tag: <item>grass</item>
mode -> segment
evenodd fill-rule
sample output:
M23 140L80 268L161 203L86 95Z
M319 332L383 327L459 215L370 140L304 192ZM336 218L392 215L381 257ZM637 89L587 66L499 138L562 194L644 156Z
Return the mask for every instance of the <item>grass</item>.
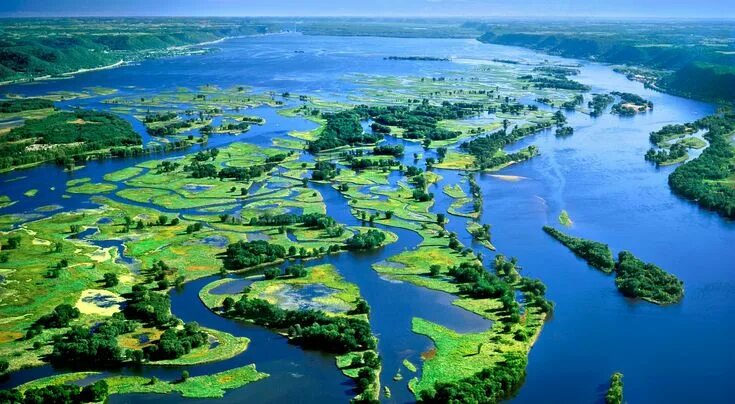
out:
M0 300L4 303L0 308L0 316L3 320L3 335L0 345L0 356L8 358L11 370L41 364L39 356L47 353L49 348L45 345L55 331L48 330L31 340L19 340L31 323L60 303L75 304L85 290L98 289L104 272L112 272L121 276L127 274L128 270L122 268L110 261L97 262L94 258L98 248L75 240L66 239L69 234L69 224L84 220L83 214L56 214L51 218L29 223L9 234L21 237L21 246L16 250L7 250L9 261L3 264L3 275L6 279L4 287L0 289ZM47 271L63 259L68 260L68 266L60 270L57 278L47 278ZM29 349L36 340L44 344L42 349L36 350ZM83 322L97 318L97 314L83 316L79 321ZM114 291L123 291L130 286L122 283ZM61 251L55 251L54 243L60 243ZM89 216L85 219L93 222L94 216Z
M15 202L9 197L5 195L0 195L0 208L2 208L10 206L14 204Z
M88 182L83 184L67 188L65 192L71 193L82 194L86 194L93 195L112 192L117 189L117 186L113 184L101 183L94 183Z
M452 198L457 199L463 198L467 198L467 194L464 191L459 184L454 184L452 185L445 185L443 188L443 192Z
M573 223L567 211L566 210L562 210L558 217L558 220L561 225L568 227L570 227Z
M124 181L139 174L144 170L140 167L128 167L118 171L106 174L103 178L107 181L115 182Z
M64 373L46 377L37 379L18 386L18 391L23 392L35 388L41 388L53 385L66 384L77 382L91 376L98 375L100 372L74 372L72 373Z
M705 141L699 138L695 137L689 137L676 142L682 144L689 148L700 149L706 147L708 143Z
M257 281L252 284L249 296L256 297L269 301L272 304L283 304L283 296L278 293L287 285L293 286L298 288L309 285L322 285L328 288L336 290L334 294L314 298L313 302L323 305L323 310L330 312L330 308L341 309L340 311L348 311L354 309L356 301L360 298L359 288L354 284L345 281L333 265L326 264L309 267L307 276L300 278L282 277L272 280Z
M416 366L410 361L408 359L404 359L404 360L402 363L405 368L411 372L415 373L417 370Z
M236 356L245 351L248 347L250 340L244 337L236 337L231 334L225 332L212 329L204 329L210 337L210 341L219 343L211 349L209 343L201 347L195 348L189 353L176 359L156 361L151 363L152 365L179 366L194 365L225 360Z
M482 229L482 225L477 222L473 221L467 221L466 229L468 233L473 234L477 231ZM483 235L482 238L474 238L475 241L481 244L485 247L491 250L495 251L496 247L492 244L490 240Z
M168 394L176 392L187 398L222 398L227 390L235 389L268 377L268 374L256 371L256 365L252 364L209 375L191 377L184 381L176 382L156 381L138 376L115 376L106 378L109 388L110 394L154 393L161 394Z
M28 190L23 194L27 197L33 197L38 193L38 189L30 189Z
M91 178L87 177L82 178L74 179L66 181L66 183L67 187L71 187L79 185L91 181Z

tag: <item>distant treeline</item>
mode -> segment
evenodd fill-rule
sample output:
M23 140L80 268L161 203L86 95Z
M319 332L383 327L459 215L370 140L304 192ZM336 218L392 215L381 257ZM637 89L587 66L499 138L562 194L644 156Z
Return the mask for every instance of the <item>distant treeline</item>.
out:
M0 28L4 33L0 48L0 81L35 78L45 76L55 76L81 69L97 68L124 60L137 60L165 52L172 47L178 47L211 41L230 36L253 34L267 32L267 27L262 24L234 20L190 19L122 19L100 18L96 19L32 20L7 20L0 24Z
M15 99L0 101L0 113L16 113L24 111L53 108L53 102L49 100L40 98L18 98L20 99Z
M627 29L624 23L616 25L612 24L594 28L587 32L578 27L570 30L569 24L557 23L555 29L544 25L543 32L532 32L535 28L516 25L507 29L487 24L466 24L488 31L478 39L482 42L525 47L564 57L589 59L609 63L639 66L664 72L653 79L654 85L675 93L699 99L715 101L735 101L735 56L727 52L718 52L718 48L704 43L709 36L723 35L712 26L690 27L643 27L639 30ZM667 46L647 46L660 43ZM699 28L701 33L692 31Z
M449 61L449 58L432 57L424 56L391 56L384 58L384 60L411 61Z

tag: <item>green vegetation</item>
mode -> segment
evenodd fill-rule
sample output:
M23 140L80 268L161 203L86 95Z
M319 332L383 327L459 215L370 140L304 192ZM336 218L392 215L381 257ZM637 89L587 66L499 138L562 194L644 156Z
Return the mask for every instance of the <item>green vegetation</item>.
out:
M679 302L683 297L684 293L683 282L673 275L666 272L659 267L649 263L645 263L636 258L633 254L627 251L621 251L618 257L618 263L616 267L616 285L621 292L626 296L636 298L640 298L658 304L669 304Z
M94 183L88 182L83 184L67 188L66 192L70 193L87 194L91 195L102 194L106 193L111 192L117 189L117 185L106 183Z
M623 404L624 400L623 393L623 374L619 372L615 372L610 379L610 385L605 395L605 404Z
M699 157L680 166L670 174L668 182L675 193L693 201L706 208L713 210L726 217L735 218L735 163L735 151L731 139L735 130L735 114L731 113L707 117L692 123L695 128L708 130L704 137L710 144Z
M516 162L527 160L538 154L538 148L532 145L518 152L508 154L502 151L502 148L521 139L551 126L550 122L549 124L537 124L531 127L519 127L515 128L509 133L505 130L500 130L485 136L475 138L469 142L461 144L460 148L475 157L475 167L481 170L496 170Z
M141 145L141 138L126 121L112 114L105 112L79 110L74 112L58 112L41 119L27 120L23 126L14 128L3 137L0 145L0 170L8 168L53 160L60 164L68 167L74 164L73 158L84 160L84 157L76 157L93 152L106 152L113 148L137 146Z
M602 115L608 106L614 102L614 97L610 95L606 94L594 94L592 100L588 104L588 108L590 108L590 116L596 117Z
M564 226L569 227L573 224L573 222L570 217L567 211L566 210L562 210L559 215L558 218L559 223Z
M236 302L233 295L223 297L210 294L210 290L223 283L217 280L201 290L200 299L212 309L220 309L224 316L242 319L275 329L288 336L291 341L304 347L337 354L337 366L348 376L356 380L358 393L356 399L376 399L379 393L380 360L375 352L376 340L371 331L367 318L370 308L360 296L356 285L346 282L331 264L305 268L297 264L286 269L285 274L276 268L271 276L266 275L265 280L253 282L243 293ZM304 287L316 284L334 290L331 294L308 301L291 302L281 291ZM303 308L305 303L320 309Z
M359 145L372 144L382 139L382 135L369 134L364 132L359 121L359 115L351 111L344 111L336 113L323 115L326 123L320 133L318 139L309 143L308 150L313 153L315 153L348 145Z
M611 94L620 98L619 102L613 105L611 112L622 116L631 116L649 110L653 108L653 103L635 94L615 91L611 93Z
M54 106L51 100L40 98L20 98L16 99L12 99L5 101L0 101L0 113L16 113L24 111L44 109L53 108Z
M286 257L286 250L283 246L277 245L273 245L263 240L256 240L252 241L239 241L228 246L224 256L224 265L227 269L236 270L252 267L264 264L276 263Z
M594 241L584 239L575 237L569 236L549 226L544 226L543 230L566 246L578 256L586 260L590 265L606 273L610 273L615 269L615 264L612 253L608 245Z
M733 101L733 94L728 89L735 87L735 71L732 53L723 51L712 43L729 40L731 29L727 22L679 24L675 22L651 24L640 22L627 22L622 26L618 23L602 21L573 22L561 21L547 21L542 27L530 22L516 22L509 24L468 23L464 25L487 32L478 39L485 42L530 48L565 57L593 59L602 62L640 67L622 69L630 79L642 81L648 86L662 88L667 91L700 99L716 101Z
M0 401L11 404L30 403L43 403L50 402L73 403L101 402L106 400L109 393L109 388L108 383L104 380L100 380L83 387L73 384L51 384L43 386L26 388L22 390L18 389L0 391ZM55 379L58 381L64 380L62 379Z
M606 244L566 235L548 226L544 226L544 231L562 243L580 257L586 260L588 264L606 273L611 273L614 269L616 276L615 284L622 294L629 297L640 298L656 304L667 304L679 302L684 294L683 282L673 275L667 273L655 265L642 262L629 252L625 251L619 253L617 263L614 262L611 250Z
M171 381L161 381L155 378L146 378L138 376L113 376L107 377L84 388L71 384L67 384L98 374L93 372L87 372L69 373L38 380L21 386L17 390L5 391L0 391L0 394L16 394L20 392L26 394L49 394L39 401L25 401L29 402L103 402L108 395L117 394L152 393L157 394L168 394L178 392L184 397L191 398L222 398L227 390L235 389L270 376L257 370L253 364L209 375L197 376ZM81 401L74 400L64 401L63 397L69 397L68 392L74 393L89 394L95 392L105 392L104 397L100 394L93 396L86 395ZM54 401L52 397L56 399L62 401Z
M406 139L427 139L431 141L437 141L457 138L460 133L442 128L438 125L441 121L462 119L480 114L485 108L483 104L477 103L453 103L445 102L440 105L431 105L428 99L424 99L420 104L413 106L392 106L386 107L361 105L355 109L364 119L369 118L386 128L396 127L401 129L401 136Z
M0 81L25 80L50 76L58 76L80 70L97 68L114 64L123 61L131 61L154 57L188 53L186 49L174 48L220 39L224 37L260 33L268 29L260 23L248 23L244 20L210 19L149 19L144 23L137 19L118 19L97 18L93 19L71 19L61 22L55 19L9 20L1 23L7 39L0 47Z

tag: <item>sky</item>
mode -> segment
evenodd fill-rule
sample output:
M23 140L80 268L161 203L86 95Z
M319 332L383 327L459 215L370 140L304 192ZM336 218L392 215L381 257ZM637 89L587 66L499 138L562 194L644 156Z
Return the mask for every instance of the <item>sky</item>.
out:
M692 18L735 18L735 0L501 0L0 0L0 17L77 16L351 16L396 17L418 16L423 17L593 17Z

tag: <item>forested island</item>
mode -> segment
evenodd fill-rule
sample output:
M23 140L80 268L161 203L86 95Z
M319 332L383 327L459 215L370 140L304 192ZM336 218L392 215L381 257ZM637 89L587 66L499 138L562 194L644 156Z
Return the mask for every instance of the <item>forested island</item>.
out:
M607 244L600 243L595 241L569 236L549 226L544 226L543 230L566 246L577 255L585 260L592 266L606 273L611 273L615 268L615 263L612 252Z
M735 133L735 114L729 112L704 118L693 123L693 127L707 131L703 136L710 144L699 157L680 166L669 176L669 184L674 192L699 204L707 209L711 209L727 217L735 218L735 189L732 185L732 179L735 174L735 166L732 162L735 157L735 152L732 142L733 133Z
M134 131L128 122L111 113L92 111L78 110L73 112L54 112L43 118L27 120L23 126L12 129L0 139L0 169L4 169L47 161L54 161L63 166L68 166L76 159L82 161L86 158L85 155L97 152L103 152L115 154L127 153L123 151L115 151L116 148L125 149L141 145L141 136ZM7 108L21 111L42 107L47 109L47 102L31 100L21 103L9 100Z
M549 226L544 226L543 230L566 246L590 265L608 274L614 271L616 288L624 295L633 298L639 298L657 304L669 304L679 302L683 297L684 291L683 282L673 275L666 272L656 265L642 262L631 253L627 251L620 252L616 263L613 259L612 253L608 245L590 240L569 236Z

